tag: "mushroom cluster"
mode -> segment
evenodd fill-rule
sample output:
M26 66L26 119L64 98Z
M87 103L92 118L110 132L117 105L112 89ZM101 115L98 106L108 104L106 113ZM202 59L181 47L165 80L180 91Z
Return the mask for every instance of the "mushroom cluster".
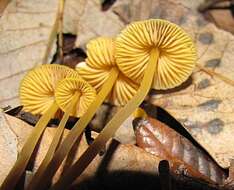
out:
M114 134L119 127L130 114L134 112L137 107L141 104L151 88L156 89L167 89L175 87L184 82L190 75L195 67L196 51L191 38L178 26L168 21L156 19L152 19L150 20L135 22L128 25L120 34L116 39L115 58L117 66L122 74L138 84L140 85L135 95L125 104L123 108L119 110L104 128L95 140L81 156L52 187L53 190L66 189L84 170L94 158L106 143Z
M23 147L15 164L1 186L1 189L13 189L23 173L41 136L50 119L54 117L59 109L65 111L64 115L57 129L54 137L47 153L35 175L36 176L40 176L42 172L52 158L55 151L58 145L66 123L70 115L78 117L85 113L88 107L96 97L96 91L89 83L82 79L76 71L68 67L54 64L52 65L43 65L32 70L25 76L21 82L20 89L20 99L24 110L36 114L42 115ZM33 179L29 185L29 188L35 184Z
M47 75L42 74L47 72L29 73L22 82L20 91L22 103L26 110L35 114L39 113L43 115L38 123L29 139L34 141L32 145L27 141L18 160L3 184L1 190L13 189L16 182L12 182L14 177L17 176L16 181L22 174L37 142L50 118L54 115L59 108L65 113L57 130L57 136L55 136L44 161L33 178L27 189L46 189L57 170L97 110L105 100L121 108L107 124L98 136L82 155L51 188L52 190L66 189L85 169L128 116L134 112L142 102L151 88L156 89L167 89L176 87L185 81L191 74L195 65L196 53L194 45L191 38L178 26L168 21L156 19L135 22L128 25L115 39L106 37L101 37L91 40L87 45L87 57L86 61L78 65L76 71L65 68L67 74L56 74L49 70ZM64 126L70 114L80 118L56 151Z

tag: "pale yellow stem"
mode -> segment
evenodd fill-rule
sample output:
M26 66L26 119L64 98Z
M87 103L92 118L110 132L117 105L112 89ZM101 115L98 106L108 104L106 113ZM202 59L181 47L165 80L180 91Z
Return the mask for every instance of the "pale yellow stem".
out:
M49 163L51 161L58 146L64 130L65 126L70 114L73 109L74 105L79 99L81 95L79 92L76 92L73 96L72 100L68 107L68 111L64 113L63 117L57 129L56 130L54 137L49 148L45 157L42 162L37 171L31 180L26 190L35 190L37 185L39 185L39 180L45 169Z

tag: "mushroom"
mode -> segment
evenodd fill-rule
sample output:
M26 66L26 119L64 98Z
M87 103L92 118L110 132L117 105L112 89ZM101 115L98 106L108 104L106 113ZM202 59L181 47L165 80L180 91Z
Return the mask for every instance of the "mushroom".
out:
M79 120L71 130L58 149L55 153L53 158L45 170L41 178L43 180L43 184L40 185L40 189L45 188L46 184L51 180L54 174L59 167L62 162L71 149L73 145L84 129L92 118L95 113L97 109L103 102L107 98L108 94L110 94L108 98L112 103L116 103L118 105L124 105L127 101L133 97L136 92L139 85L135 83L122 74L121 75L117 66L116 67L115 54L115 43L113 39L105 37L101 37L90 41L87 46L87 54L88 52L87 64L83 64L80 66L78 66L78 73L93 86L98 92L97 96L95 100L90 106L87 111Z
M55 95L56 103L57 103L59 107L64 113L64 115L57 129L53 139L45 157L42 162L35 174L31 180L27 188L27 190L33 190L38 188L36 188L39 184L40 178L46 167L53 157L54 153L55 152L58 145L61 137L64 130L65 125L70 115L77 117L81 117L86 111L87 109L94 100L96 97L96 92L94 88L87 82L84 80L80 78L66 78L62 80L58 83L58 84L55 91Z
M115 53L115 39L108 37L99 37L92 40L87 44L87 57L86 62L82 62L76 66L76 69L80 75L94 87L98 93L102 89L103 85L107 83L107 78L112 74L110 69L114 68L117 70L118 74L109 93L108 100L106 100L117 106L122 106L126 104L134 95L139 87L139 85L131 80L120 72L116 64Z
M119 68L124 74L140 84L140 87L135 95L109 122L95 140L81 156L52 187L51 190L65 189L78 177L89 164L115 132L121 124L141 103L151 88L158 89L163 89L172 88L179 85L189 77L195 65L196 53L192 40L183 30L173 23L164 20L153 19L149 20L135 22L127 26L116 39L116 61Z
M16 162L1 186L1 190L11 190L13 189L23 173L34 150L36 145L40 138L46 126L49 121L56 113L59 107L55 101L54 93L57 83L62 79L68 77L73 77L80 78L76 71L65 66L57 65L43 65L32 70L25 76L21 82L19 94L20 94L20 100L24 110L32 113L33 114L40 114L42 115L40 119L37 123L35 127L30 135L27 140L18 156L18 158Z

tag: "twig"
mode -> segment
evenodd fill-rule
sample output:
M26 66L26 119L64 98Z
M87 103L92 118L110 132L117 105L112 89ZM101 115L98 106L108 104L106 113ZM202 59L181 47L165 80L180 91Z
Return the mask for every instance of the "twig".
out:
M63 10L64 8L64 1L66 0L60 0L60 1L57 13L56 19L54 23L53 28L49 37L48 42L46 49L46 50L45 54L42 60L42 64L47 64L48 62L48 58L51 51L52 46L54 41L56 38L56 36L60 28L59 27L59 22L61 22L60 19L60 10ZM59 44L61 44L60 41ZM62 12L63 14L63 11Z
M196 66L201 70L208 74L212 76L214 76L220 79L226 83L232 86L234 86L234 80L230 79L231 78L226 77L223 75L219 73L213 71L202 66L198 64Z
M58 31L59 37L58 41L59 55L61 63L63 63L64 58L63 57L63 20L64 6L65 0L60 0L59 11L58 20L59 18L58 25Z

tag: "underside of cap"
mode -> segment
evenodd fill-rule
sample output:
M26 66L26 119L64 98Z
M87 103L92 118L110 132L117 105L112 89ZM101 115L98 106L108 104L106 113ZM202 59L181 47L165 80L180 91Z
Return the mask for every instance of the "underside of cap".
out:
M126 104L135 94L139 87L139 84L135 83L121 73L119 73L118 77L108 97L107 96L107 101L112 103L113 104L118 106L122 106ZM98 93L110 75L110 70L108 69L98 69L90 67L84 62L82 62L76 66L76 69L82 78L87 81L95 88Z
M56 101L60 108L61 109L65 112L66 112L70 109L72 110L71 113L72 116L79 117L83 115L87 110L90 105L94 100L96 97L96 92L94 88L87 82L82 79L70 78L65 78L58 83L55 93L55 97ZM73 99L75 99L75 103L72 103Z
M149 60L151 50L155 48L159 53L158 60L155 60L155 65L156 69L152 86L155 89L167 89L175 87L184 82L191 74L195 65L196 57L196 51L192 39L178 26L168 21L157 19L153 19L149 20L135 22L127 26L116 39L116 64L123 73L134 81L140 83L144 75L144 71Z
M28 72L21 82L19 92L21 104L24 108L24 110L33 114L44 114L49 108L53 103L55 98L54 97L55 88L57 84L60 80L70 76L71 77L73 77L80 78L77 72L74 70L68 67L55 64L50 64L46 65L43 65L36 68Z

